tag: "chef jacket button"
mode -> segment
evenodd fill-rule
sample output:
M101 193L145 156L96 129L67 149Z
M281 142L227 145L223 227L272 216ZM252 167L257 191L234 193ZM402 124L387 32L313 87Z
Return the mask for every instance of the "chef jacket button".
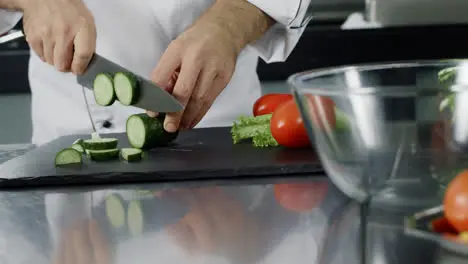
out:
M106 120L102 123L102 127L104 128L108 128L112 127L113 124L111 124L113 123L107 120Z

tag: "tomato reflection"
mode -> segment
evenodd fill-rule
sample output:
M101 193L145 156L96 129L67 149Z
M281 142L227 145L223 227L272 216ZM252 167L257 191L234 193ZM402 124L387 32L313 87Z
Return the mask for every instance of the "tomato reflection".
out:
M309 212L319 206L327 194L328 186L326 182L316 182L312 183L305 183L283 184L276 184L274 187L274 194L275 198L280 205L284 208L291 211L299 213Z

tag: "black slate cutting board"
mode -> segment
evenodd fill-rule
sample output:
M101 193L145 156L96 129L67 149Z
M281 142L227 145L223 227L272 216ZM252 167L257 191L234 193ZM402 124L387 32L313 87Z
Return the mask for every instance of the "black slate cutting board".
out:
M239 177L279 176L305 174L323 174L323 170L313 149L288 149L280 147L270 148L254 148L250 142L234 145L230 136L230 128L209 128L197 129L181 132L177 140L169 146L147 151L143 160L137 163L130 163L120 160L105 162L94 162L84 158L84 164L78 168L55 168L54 163L55 154L60 150L70 146L78 138L87 139L90 135L65 136L0 165L0 188L8 188L72 184L104 184L150 182L203 179L217 179ZM106 137L113 136L119 138L119 147L129 147L128 141L125 134L113 134Z

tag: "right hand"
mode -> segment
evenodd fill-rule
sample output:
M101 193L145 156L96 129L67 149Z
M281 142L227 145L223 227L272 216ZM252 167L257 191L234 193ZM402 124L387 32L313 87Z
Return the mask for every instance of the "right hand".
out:
M59 71L66 72L72 72L75 74L81 74L87 67L96 47L96 30L93 16L82 0L31 0L27 1L23 1L22 9L24 14L23 21L23 26L27 41L34 52L45 62L56 67Z
M111 248L103 233L95 220L87 220L82 222L77 223L69 228L65 229L61 235L61 240L53 255L52 264L111 264L112 262Z

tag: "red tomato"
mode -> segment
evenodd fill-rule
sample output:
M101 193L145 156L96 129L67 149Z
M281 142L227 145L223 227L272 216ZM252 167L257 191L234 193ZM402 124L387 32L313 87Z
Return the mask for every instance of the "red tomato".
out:
M254 116L269 114L273 113L278 106L283 103L289 101L293 99L292 95L288 94L267 94L257 99L253 107L253 112Z
M270 127L272 135L279 144L286 147L296 148L301 147L305 147L310 146L310 141L301 116L298 108L294 100L291 100L280 105L273 113L271 120Z
M318 182L316 183L307 183L285 184L276 184L274 187L274 194L275 198L280 205L286 209L295 212L308 212L319 206L323 200L327 192L328 187L327 183L323 182Z
M310 115L312 119L313 124L321 129L326 130L327 128L334 129L336 125L335 105L334 101L330 98L322 96L307 95L309 106Z
M446 191L443 203L444 207L444 213L446 217L453 226L460 232L468 231L468 170L464 170L455 177L449 184Z
M451 225L447 218L443 217L439 217L431 221L430 225L430 229L435 232L438 233L457 233L456 229Z

